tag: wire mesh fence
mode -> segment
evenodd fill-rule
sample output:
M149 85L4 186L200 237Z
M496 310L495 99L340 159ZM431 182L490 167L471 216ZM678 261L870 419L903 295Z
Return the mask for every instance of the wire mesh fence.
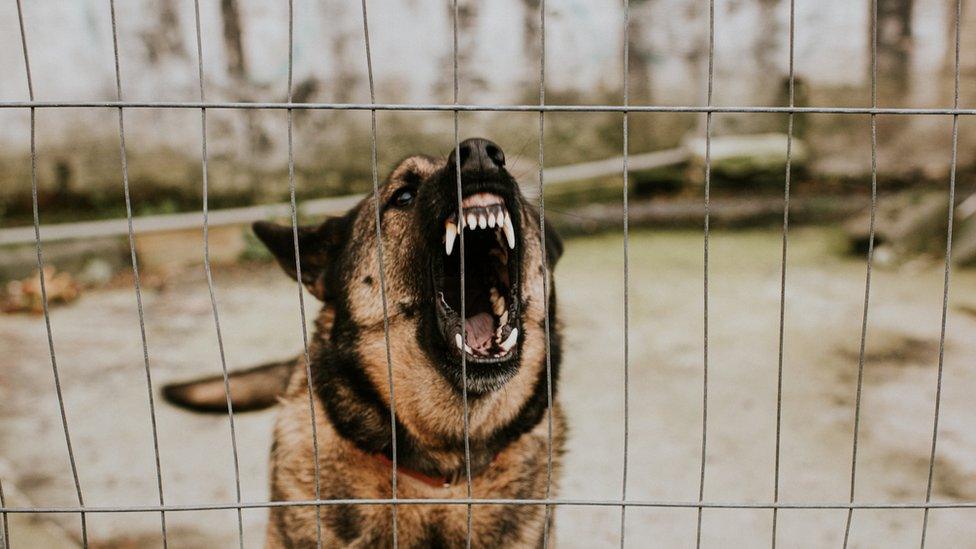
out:
M543 544L549 544L549 514L558 506L620 508L619 544L642 544L627 537L627 508L676 508L697 510L695 545L702 545L703 509L766 509L772 514L771 546L777 546L777 520L780 510L846 510L843 546L847 547L857 510L914 509L924 513L918 529L919 545L925 547L931 509L976 509L976 501L935 502L932 498L938 444L950 283L959 126L959 116L976 116L976 109L960 107L960 44L962 0L955 1L953 105L934 109L878 106L878 0L871 3L871 106L858 107L812 107L795 105L794 36L796 31L794 0L789 1L789 106L713 106L715 31L715 0L708 0L707 83L704 105L668 106L630 103L628 88L630 69L627 34L631 27L629 2L624 2L622 25L625 38L622 54L623 96L622 104L549 104L546 100L546 0L539 2L540 56L538 60L538 104L493 105L460 103L458 0L451 1L453 40L453 102L448 104L376 103L369 29L369 11L366 0L361 1L363 43L369 86L370 103L313 103L293 101L293 5L289 0L287 100L283 102L207 101L199 0L194 0L198 101L126 101L120 61L115 0L106 2L113 32L115 101L35 101L29 33L25 27L22 0L15 0L27 83L27 101L0 101L0 108L27 110L30 114L30 140L33 222L37 269L43 271L45 264L38 193L36 114L40 108L115 109L118 115L119 160L125 201L130 256L139 321L147 397L150 413L158 505L86 506L72 440L69 417L66 411L44 276L40 283L50 362L77 506L8 507L0 483L0 514L4 544L10 539L7 521L10 514L78 514L82 544L88 546L87 516L94 513L158 513L163 545L168 546L167 513L230 509L236 511L239 545L244 547L244 509L349 505L390 505L394 547L397 543L398 507L424 504L463 505L467 507L467 547L472 545L471 507L482 505L545 505L546 514ZM461 112L538 113L539 224L545 226L544 176L546 113L605 112L621 114L623 147L623 327L623 415L619 427L624 435L619 499L563 499L552 497L552 414L548 414L548 458L544 499L473 498L468 425L468 389L463 387L466 498L422 499L398 497L396 405L383 248L376 249L383 309L392 439L391 497L376 499L322 499L315 421L311 422L315 465L315 499L307 501L245 501L242 496L235 421L219 311L218 291L211 273L208 196L208 111L214 109L274 109L287 111L288 179L297 276L301 280L293 134L294 110L370 111L371 189L376 202L375 227L377 241L383 242L377 163L377 111L452 112L457 181L457 212L463 215L460 158ZM860 331L853 432L850 449L849 497L847 501L789 502L780 499L784 358L787 293L794 116L807 113L870 116L871 133L871 184L870 223ZM702 231L703 282L700 458L697 501L628 499L628 475L636 472L629 459L631 417L629 295L629 115L633 113L694 113L703 115L705 147ZM167 504L156 419L151 354L147 339L128 174L125 120L127 108L200 110L203 243L202 255L225 387L236 491L234 501ZM876 210L878 206L877 117L883 115L952 117L952 144L948 186L947 223L937 382L935 387L925 499L917 502L873 502L857 500L858 455L861 421L861 405L875 247ZM711 169L711 143L714 115L776 113L788 116L779 280L779 318L777 369L773 490L767 502L715 501L708 499L709 415L709 260ZM310 416L314 417L308 333L301 282L297 285ZM550 410L553 400L547 301L545 318L547 399ZM461 292L464 296L465 235L460 231ZM317 545L323 546L322 518L317 514ZM465 353L461 353L462 379L467 379ZM551 281L544 275L545 294Z

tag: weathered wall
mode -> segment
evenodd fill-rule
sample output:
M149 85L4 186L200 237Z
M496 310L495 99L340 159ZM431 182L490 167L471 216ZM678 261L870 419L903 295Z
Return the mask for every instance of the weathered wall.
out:
M280 101L286 98L287 54L287 3L252 0L204 0L201 6L205 83L209 100ZM24 2L35 92L38 100L112 100L115 95L110 17L107 0ZM378 102L451 102L452 93L451 1L447 0L374 0L368 4ZM535 102L538 95L538 0L461 1L460 50L461 102ZM695 105L704 102L707 38L707 2L688 0L631 0L631 102ZM796 67L799 103L811 105L869 105L869 0L822 0L796 2ZM620 102L622 76L622 3L616 0L549 0L547 24L547 82L550 102ZM880 0L881 104L913 107L950 105L954 0ZM788 2L784 0L716 0L714 102L723 105L784 105L788 59ZM117 2L124 95L129 100L181 101L198 99L193 2L189 0L128 0ZM295 0L294 96L297 101L368 102L359 2ZM81 189L117 186L117 124L110 110L54 109L38 113L42 186ZM281 191L280 171L285 157L284 112L221 111L210 115L209 145L216 172L213 189L255 192ZM198 182L199 112L128 110L127 128L134 178L154 187L179 188ZM338 170L331 179L366 174L368 113L314 112L295 115L299 166L313 178L329 167ZM884 119L881 127L882 171L897 173L916 168L936 177L946 169L949 119L930 116L924 120ZM814 146L815 167L826 173L857 174L869 167L867 119L809 116L799 127ZM618 115L553 115L552 161L604 155L617 146ZM412 147L432 143L442 148L452 141L450 115L381 114L382 158L388 161ZM0 143L4 196L22 191L27 178L28 117L22 109L0 111ZM26 83L14 2L0 5L0 100L25 100ZM510 147L532 142L534 115L464 115L463 134L487 132ZM700 123L694 116L652 115L637 117L633 147L647 149L672 143ZM976 5L964 0L963 101L972 107L976 89ZM783 115L727 115L715 117L718 133L783 129ZM962 148L961 159L968 162L972 146ZM273 185L257 174L277 174Z

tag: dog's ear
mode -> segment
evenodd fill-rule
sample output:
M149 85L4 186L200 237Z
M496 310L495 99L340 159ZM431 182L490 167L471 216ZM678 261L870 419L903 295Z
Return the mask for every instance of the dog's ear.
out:
M550 269L553 269L563 253L564 247L562 239L552 225L546 219L545 224L546 257Z
M328 262L336 259L340 244L343 240L343 230L346 218L329 218L319 226L298 226L299 265L301 270L301 281L311 293L324 302L328 293L325 282L325 272ZM295 255L295 241L293 227L259 220L252 225L254 233L271 252L285 272L293 278L297 279Z

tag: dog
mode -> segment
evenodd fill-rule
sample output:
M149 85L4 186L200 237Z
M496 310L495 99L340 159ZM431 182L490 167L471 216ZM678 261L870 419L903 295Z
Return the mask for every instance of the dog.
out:
M556 397L560 360L560 342L552 274L564 246L551 226L541 226L538 210L522 195L498 144L476 137L461 142L447 159L413 155L400 162L379 189L378 200L370 194L344 215L299 228L297 268L293 227L257 221L252 229L290 276L299 280L322 304L309 344L309 364L304 356L231 374L229 381L234 412L279 406L270 456L272 501L316 500L316 474L310 409L314 408L320 499L391 499L394 428L396 434L397 498L467 498L464 400L467 394L471 495L474 499L543 499L556 493L565 438L565 421ZM271 548L315 546L320 532L324 546L374 547L391 545L394 534L393 511L390 504L272 506L265 544ZM544 505L473 504L470 508L473 547L541 547L548 515ZM396 506L396 538L402 547L463 547L468 531L467 504L413 504ZM227 413L223 375L165 387L164 396L172 403L198 411ZM458 165L463 208L458 218ZM381 246L376 229L377 214L381 220ZM462 232L464 288L461 293Z

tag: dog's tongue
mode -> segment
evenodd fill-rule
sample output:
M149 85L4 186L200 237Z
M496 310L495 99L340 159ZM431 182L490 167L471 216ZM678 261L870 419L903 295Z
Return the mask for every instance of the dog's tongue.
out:
M486 352L491 346L494 324L492 315L486 312L483 312L467 318L465 322L465 343L475 351L482 352Z

